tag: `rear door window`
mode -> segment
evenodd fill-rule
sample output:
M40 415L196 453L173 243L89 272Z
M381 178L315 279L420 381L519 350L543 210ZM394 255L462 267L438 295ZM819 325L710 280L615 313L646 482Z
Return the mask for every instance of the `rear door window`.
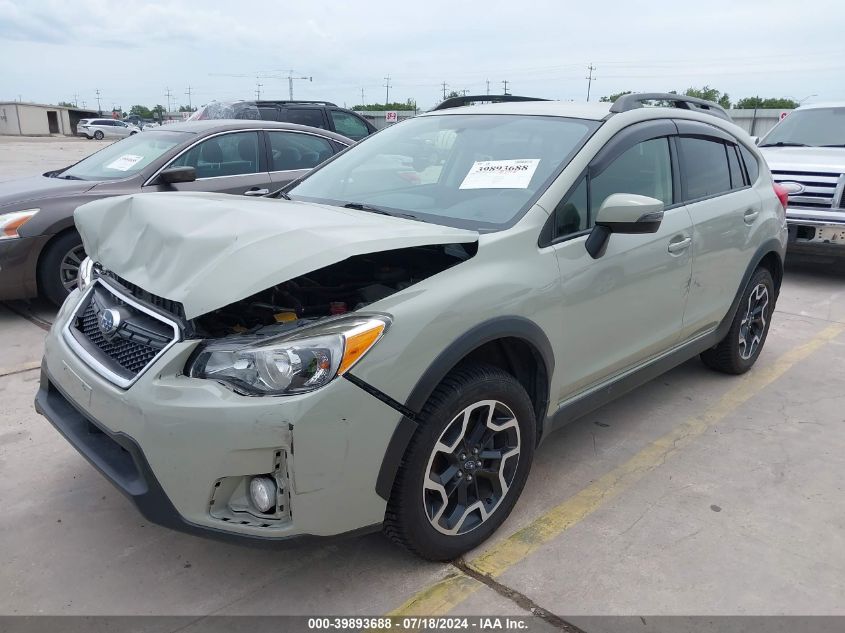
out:
M722 194L731 191L731 179L725 144L721 141L695 137L680 137L678 140L680 149L681 171L686 184L685 191L685 200L690 201Z
M323 113L321 108L286 108L284 115L284 120L291 123L321 128L326 128L326 123L324 119Z
M738 189L744 187L746 184L744 175L738 155L736 146L732 144L726 145L731 179L731 185L733 189Z
M334 154L332 146L327 139L310 134L293 132L277 131L268 131L271 155L271 171L283 171L305 169L310 169L323 162Z
M339 110L329 110L336 132L354 140L359 140L369 135L369 130L366 124L359 118L353 114Z

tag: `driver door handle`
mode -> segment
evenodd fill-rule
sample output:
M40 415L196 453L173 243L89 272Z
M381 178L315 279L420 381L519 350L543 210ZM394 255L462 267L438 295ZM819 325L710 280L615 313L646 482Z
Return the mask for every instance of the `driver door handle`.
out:
M244 192L244 195L249 196L261 196L265 195L269 193L269 189L263 188L259 189L253 188Z
M685 250L691 245L692 241L692 237L687 237L678 241L669 242L671 243L668 246L668 252L671 254L676 254L680 253Z

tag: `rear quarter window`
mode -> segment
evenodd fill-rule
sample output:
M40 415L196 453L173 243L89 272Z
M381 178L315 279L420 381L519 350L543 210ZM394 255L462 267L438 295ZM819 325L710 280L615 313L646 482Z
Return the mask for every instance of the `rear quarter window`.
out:
M759 165L756 156L749 150L742 145L739 145L739 150L744 162L750 183L754 184L757 180L759 176Z

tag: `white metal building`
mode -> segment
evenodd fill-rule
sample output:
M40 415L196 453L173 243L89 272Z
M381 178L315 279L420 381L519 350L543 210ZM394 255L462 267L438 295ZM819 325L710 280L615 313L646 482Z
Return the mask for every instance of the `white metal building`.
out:
M46 136L54 134L67 135L75 135L75 125L81 116L92 115L96 116L96 112L59 106L19 102L8 102L0 102L0 135L23 135Z

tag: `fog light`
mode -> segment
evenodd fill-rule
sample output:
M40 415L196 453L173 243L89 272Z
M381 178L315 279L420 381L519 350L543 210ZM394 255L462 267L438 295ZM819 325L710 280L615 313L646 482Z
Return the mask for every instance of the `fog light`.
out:
M263 476L258 476L251 479L249 488L251 501L259 511L266 513L274 509L276 504L276 485L274 480L269 477Z

